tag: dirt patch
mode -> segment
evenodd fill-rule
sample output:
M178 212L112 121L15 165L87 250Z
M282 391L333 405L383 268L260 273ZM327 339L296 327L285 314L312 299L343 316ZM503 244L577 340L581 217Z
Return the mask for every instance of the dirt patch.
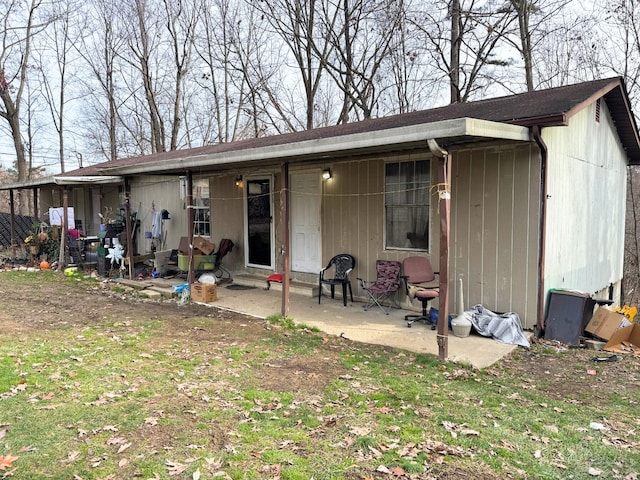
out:
M190 354L207 354L218 345L234 345L238 348L264 338L265 334L287 335L264 320L193 303L181 305L175 300L159 302L147 299L135 291L122 292L116 284L101 282L87 289L86 285L74 286L71 282L42 281L37 290L11 292L5 282L0 289L3 307L0 313L0 327L5 333L17 335L35 329L42 331L77 326L112 324L134 318L162 319L163 335L155 338L148 348L157 350L179 343L189 348ZM530 350L519 349L488 370L498 377L507 375L522 378L524 388L541 390L551 397L569 399L578 403L595 404L601 399L616 394L636 403L640 389L640 359L618 354L617 362L595 362L594 358L608 357L613 354L584 349L571 348L561 344L541 340L534 342ZM339 352L346 347L345 343L333 337L325 336L323 355L299 357L288 355L279 360L257 358L259 352L244 352L245 360L260 364L253 379L257 386L278 392L303 391L310 394L321 391L331 380L344 373L344 368L338 361Z
M489 370L499 377L507 375L522 378L524 388L537 390L552 398L569 400L579 404L588 404L597 405L599 401L615 394L633 403L637 403L638 395L640 391L640 359L627 355L616 355L612 353L581 348L574 348L555 342L537 340L529 351L519 350L504 359Z
M27 291L20 291L19 282L0 282L3 307L0 312L0 327L5 334L18 336L32 332L42 335L71 326L101 328L109 335L127 331L136 336L144 329L137 320L151 321L154 335L140 336L148 356L162 351L187 359L196 359L193 385L182 388L177 384L169 391L150 398L146 410L153 412L159 423L150 418L136 428L136 443L143 446L142 453L149 456L188 444L195 449L220 450L234 441L231 430L224 422L245 414L225 399L225 374L242 375L242 388L293 394L296 402L304 402L313 408L335 379L353 373L343 363L344 356L355 345L343 338L308 332L318 344L312 353L308 348L298 353L295 343L286 341L291 332L279 324L198 304L180 305L176 300L159 302L145 298L136 291L123 292L115 283L75 284L70 280L58 281L50 279ZM598 362L593 359L611 357L609 353L568 347L554 342L534 341L531 350L519 349L490 368L488 372L498 378L520 378L524 389L534 390L549 396L582 405L596 405L614 395L635 406L640 398L640 359L622 355L614 362ZM435 455L427 473L409 478L440 479L471 479L526 478L519 471L506 471L500 477L480 463L439 464L440 456ZM285 415L276 401L255 399L251 411L261 414ZM246 366L214 378L208 371L213 362L232 362ZM193 413L204 409L208 409L228 415L210 416ZM368 471L366 478L379 479L390 477L377 471ZM349 472L342 478L365 479L361 470L351 476ZM622 431L624 426L609 422L614 431ZM476 374L465 369L458 369L466 376ZM260 349L262 344L268 344L270 348ZM306 330L295 332L304 335Z

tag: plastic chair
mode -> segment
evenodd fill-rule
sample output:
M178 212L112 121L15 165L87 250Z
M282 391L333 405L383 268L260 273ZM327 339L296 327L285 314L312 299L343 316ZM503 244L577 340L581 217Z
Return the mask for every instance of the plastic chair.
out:
M431 324L431 329L435 330L436 324L427 311L430 301L439 296L439 287L433 283L438 273L433 271L431 264L428 258L424 257L415 256L403 259L403 273L402 278L405 280L406 292L410 299L416 298L421 302L422 308L422 315L406 315L407 326L411 327L414 322L421 321Z
M333 257L326 266L319 272L319 284L318 303L320 304L322 293L323 285L329 285L331 290L331 298L335 298L335 285L342 285L342 295L345 308L347 304L347 287L348 287L351 300L353 302L352 288L349 276L350 273L355 267L356 260L351 254L340 254ZM334 276L331 278L325 278L326 273L332 269L334 270Z
M399 261L380 260L376 260L376 267L377 277L374 283L368 282L359 277L358 280L362 289L367 292L370 301L362 307L367 311L372 307L377 306L384 314L388 315L388 311L380 303L386 300L391 300L392 304L399 308L399 304L397 298L400 285L400 275L401 265Z

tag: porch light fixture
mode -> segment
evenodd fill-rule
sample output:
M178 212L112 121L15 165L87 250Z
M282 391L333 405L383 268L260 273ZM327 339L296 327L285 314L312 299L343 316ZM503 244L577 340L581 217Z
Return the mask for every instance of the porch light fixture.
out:
M235 180L235 186L239 188L240 188L243 186L243 182L242 177L241 175L238 175Z
M322 179L324 180L328 180L332 178L332 174L330 169L328 168L322 171Z

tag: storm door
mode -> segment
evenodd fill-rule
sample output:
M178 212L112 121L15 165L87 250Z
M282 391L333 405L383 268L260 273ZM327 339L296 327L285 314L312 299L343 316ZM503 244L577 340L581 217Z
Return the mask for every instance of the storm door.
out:
M272 181L270 177L246 178L246 229L245 246L247 254L247 262L248 266L267 268L273 268L273 222Z

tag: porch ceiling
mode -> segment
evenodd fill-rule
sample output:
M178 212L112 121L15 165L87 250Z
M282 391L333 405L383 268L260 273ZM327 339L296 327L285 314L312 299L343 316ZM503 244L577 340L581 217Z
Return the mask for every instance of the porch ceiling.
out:
M265 164L272 164L276 161L287 160L294 163L321 159L325 160L339 155L344 156L362 155L420 148L427 148L427 139L436 139L441 146L446 146L496 140L531 141L530 129L526 127L472 118L459 118L382 130L377 130L334 137L322 138L251 148L229 150L228 145L222 145L219 151L213 150L203 154L193 154L175 155L170 158L146 163L107 167L99 171L104 174L118 175L179 173L191 170L224 170L250 162L254 165Z

